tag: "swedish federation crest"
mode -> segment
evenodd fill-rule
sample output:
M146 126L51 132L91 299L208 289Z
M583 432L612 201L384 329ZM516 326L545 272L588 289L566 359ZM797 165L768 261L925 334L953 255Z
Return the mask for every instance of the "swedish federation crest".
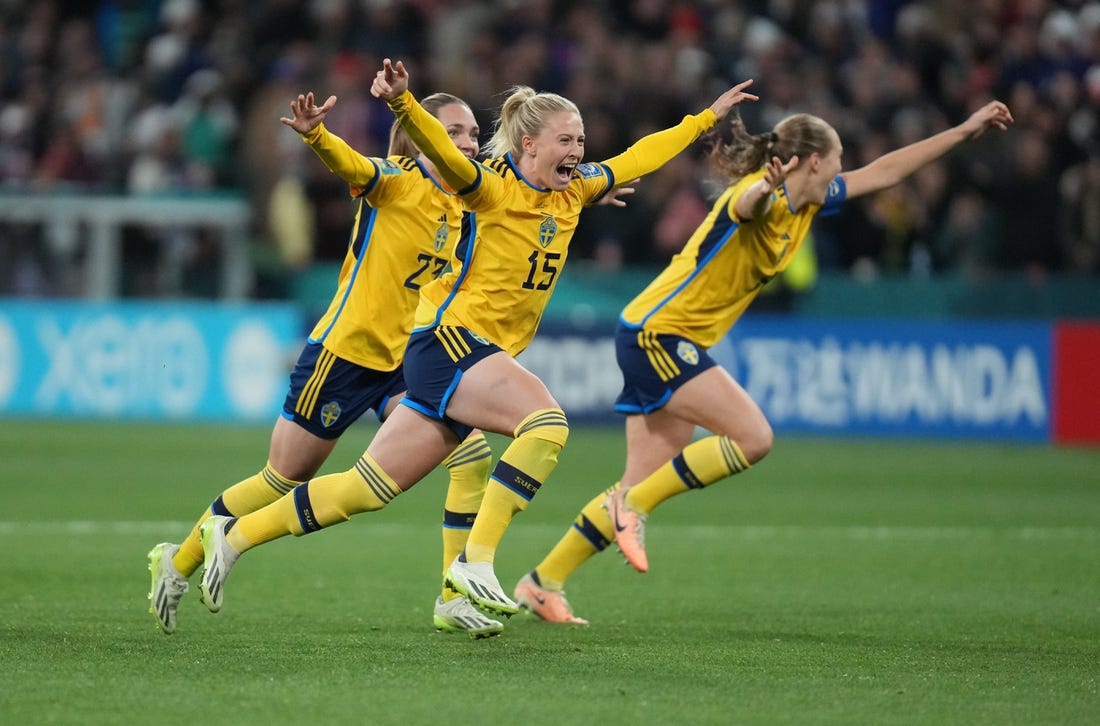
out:
M323 406L320 413L321 422L325 428L329 428L336 423L342 412L340 404L335 401L330 401Z
M676 350L677 356L686 363L693 366L698 364L700 359L698 351L695 345L686 341L679 341Z
M539 241L541 246L545 248L551 243L556 235L558 228L556 221L552 215L546 215L546 217L540 225L539 232Z
M446 245L449 235L449 229L445 214L440 219L440 225L436 231L434 241L434 248L437 253L441 252Z

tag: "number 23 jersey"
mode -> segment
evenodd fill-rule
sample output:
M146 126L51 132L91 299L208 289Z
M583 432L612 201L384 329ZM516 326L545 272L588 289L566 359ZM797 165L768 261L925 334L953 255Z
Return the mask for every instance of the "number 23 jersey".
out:
M349 184L350 194L358 199L359 206L346 254L340 270L338 286L328 308L311 331L309 342L319 342L336 356L373 370L390 371L402 362L421 286L440 276L451 261L459 237L463 212L460 200L440 187L416 159L395 156L384 159L363 156L349 147L345 141L319 127L305 138L329 168Z

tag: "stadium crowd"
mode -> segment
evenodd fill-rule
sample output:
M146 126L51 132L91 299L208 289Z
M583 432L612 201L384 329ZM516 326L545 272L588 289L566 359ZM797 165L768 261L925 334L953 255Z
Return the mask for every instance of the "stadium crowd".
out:
M402 58L415 71L420 95L443 89L469 100L485 131L493 125L488 113L515 83L561 93L576 101L586 118L586 159L603 159L640 137L702 107L733 79L753 78L761 101L742 110L748 128L759 133L793 110L809 111L827 120L842 135L846 169L959 122L991 98L1006 100L1016 120L1009 133L988 135L894 188L848 206L841 215L815 224L814 245L820 268L865 272L986 276L1001 273L1100 275L1100 2L1034 0L701 0L697 2L650 0L266 0L112 0L81 2L0 0L0 193L57 191L141 195L241 192L253 203L256 246L287 269L343 258L353 211L344 183L318 164L307 147L277 121L296 94L309 90L340 98L331 129L364 154L384 156L392 114L368 92L382 57ZM604 268L666 262L702 219L716 189L700 144L639 184L627 210L591 209L574 242L574 256ZM34 232L0 226L0 252L11 263L8 292L46 287L65 250L19 243ZM188 253L198 261L211 250L199 236ZM671 73L679 82L666 86L652 81Z

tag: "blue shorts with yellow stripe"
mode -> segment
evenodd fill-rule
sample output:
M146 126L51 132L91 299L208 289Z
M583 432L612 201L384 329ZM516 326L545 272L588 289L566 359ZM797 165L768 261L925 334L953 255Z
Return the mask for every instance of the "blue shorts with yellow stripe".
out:
M406 389L401 365L393 371L379 371L367 368L340 358L317 343L308 343L304 348L290 376L290 388L283 407L283 417L291 420L320 438L333 439L340 437L345 430L368 410L374 409L380 419L389 400Z
M404 361L404 369L408 392L401 403L429 417L444 422L463 441L473 429L446 416L446 408L464 372L483 359L502 350L500 347L462 327L441 325L433 328L414 332L407 343Z
M684 337L668 334L660 334L642 329L629 327L620 321L616 331L615 344L616 358L624 379L623 389L617 398L614 407L617 412L627 414L646 414L661 408L667 403L673 392L693 378L716 364L706 350Z

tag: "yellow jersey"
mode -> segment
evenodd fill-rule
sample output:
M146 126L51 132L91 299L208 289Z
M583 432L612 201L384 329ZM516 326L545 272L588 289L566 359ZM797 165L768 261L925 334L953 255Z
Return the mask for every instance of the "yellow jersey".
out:
M522 352L533 338L566 259L581 210L615 187L656 170L718 121L711 110L685 117L679 125L644 137L618 156L604 162L579 164L567 189L559 192L536 186L523 176L510 154L483 164L467 159L454 145L440 122L424 110L408 91L388 104L420 150L434 162L444 181L460 195L469 213L452 270L422 288L414 323L416 331L442 325L461 326L497 345L514 356Z
M403 360L405 345L412 329L421 286L441 275L451 261L461 231L463 211L459 198L445 191L416 159L397 156L384 159L363 156L321 125L303 137L331 171L348 183L350 195L358 199L359 206L334 298L309 335L310 342L319 343L338 357L379 372L394 370Z
M790 207L784 186L775 191L769 212L758 219L743 221L737 216L736 203L745 191L764 176L761 170L743 177L728 187L715 202L703 223L697 228L683 248L654 280L624 308L620 321L628 328L682 336L705 348L710 348L725 335L766 283L788 265L809 232L812 221L817 213L834 213L847 195L843 178L837 176L831 184L824 205L808 204L796 213Z

